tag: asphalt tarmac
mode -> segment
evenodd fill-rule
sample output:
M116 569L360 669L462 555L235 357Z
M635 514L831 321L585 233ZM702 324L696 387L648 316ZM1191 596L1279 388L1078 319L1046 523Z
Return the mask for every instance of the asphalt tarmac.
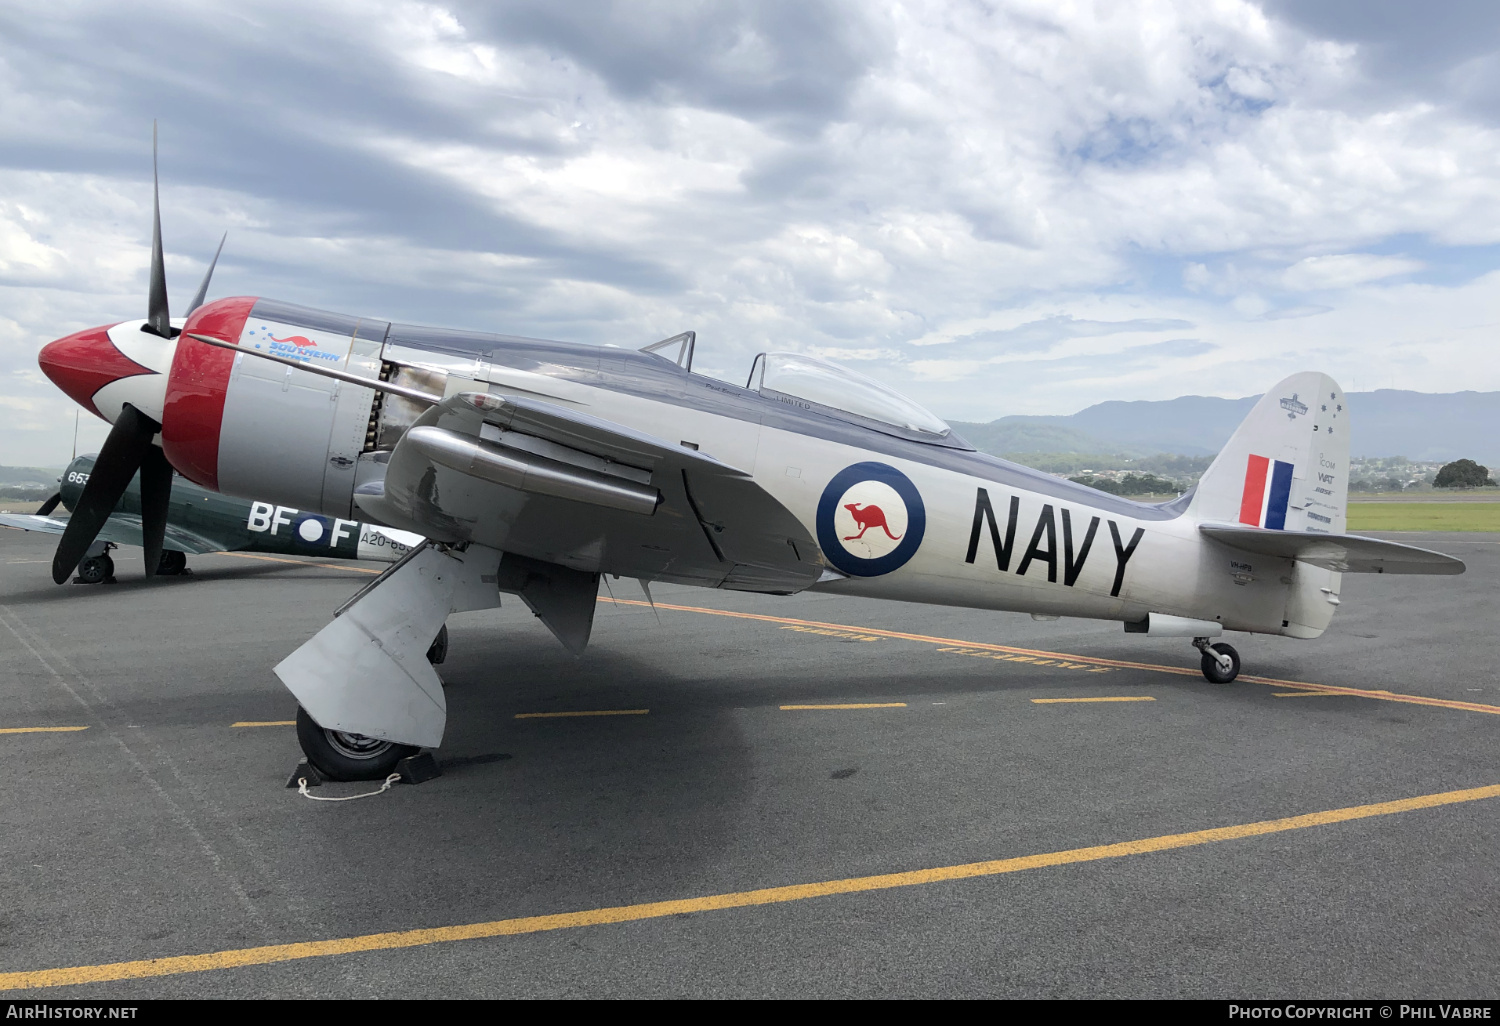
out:
M0 530L0 989L31 998L532 996L1496 998L1500 986L1500 788L1500 726L1500 685L1493 648L1500 535L1399 536L1467 560L1462 578L1347 577L1335 626L1318 642L1232 635L1249 677L1225 687L1203 681L1187 641L1128 637L1113 625L809 595L775 598L655 586L653 610L634 581L609 581L586 656L571 659L520 603L451 618L443 777L350 803L312 802L283 786L300 754L292 727L295 705L270 672L378 568L228 556L192 556L193 577L143 581L136 549L119 551L117 585L54 587L49 575L53 538ZM330 783L313 794L355 795L371 785Z

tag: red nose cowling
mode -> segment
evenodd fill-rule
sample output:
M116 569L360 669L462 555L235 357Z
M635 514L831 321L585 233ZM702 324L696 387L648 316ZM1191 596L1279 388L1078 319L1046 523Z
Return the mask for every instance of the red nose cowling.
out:
M256 301L256 297L234 297L221 299L198 308L188 318L175 351L165 399L162 438L163 451L173 466L184 476L201 485L217 491L219 446L225 401L235 353L191 340L188 333L197 333L237 343Z
M54 341L43 347L38 356L39 367L53 383L85 409L103 418L93 401L93 396L103 387L118 379L153 372L123 355L111 342L108 335L109 326L87 329Z

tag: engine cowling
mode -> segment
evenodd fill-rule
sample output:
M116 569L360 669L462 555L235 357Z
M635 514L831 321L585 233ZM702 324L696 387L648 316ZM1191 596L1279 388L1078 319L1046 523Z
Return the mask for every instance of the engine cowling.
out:
M243 348L379 379L389 322L320 311L255 297L232 297L204 305L173 327L181 330L170 340L143 328L142 320L88 329L47 344L38 357L47 376L84 408L113 424L127 403L162 426L157 440L171 464L186 478L216 491L344 518L354 517L353 490L364 477L379 474L384 453L422 410L407 399L378 404L376 392L196 341L191 334L217 337ZM443 372L391 365L387 370L402 383L443 392Z
M357 464L369 432L375 392L319 376L295 373L289 367L194 341L189 333L210 335L249 349L377 378L388 322L343 316L253 297L233 297L205 305L190 315L177 342L163 403L161 440L164 453L181 474L208 488L248 498L273 499L285 505L345 518L352 516Z

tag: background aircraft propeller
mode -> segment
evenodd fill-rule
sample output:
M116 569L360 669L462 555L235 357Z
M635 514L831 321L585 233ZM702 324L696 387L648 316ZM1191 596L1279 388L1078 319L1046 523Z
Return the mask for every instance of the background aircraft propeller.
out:
M61 501L61 495L59 491L50 497L37 509L36 514L40 516L49 516Z

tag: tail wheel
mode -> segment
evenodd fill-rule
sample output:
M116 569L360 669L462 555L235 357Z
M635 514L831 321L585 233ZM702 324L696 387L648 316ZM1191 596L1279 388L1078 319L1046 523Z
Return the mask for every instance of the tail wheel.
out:
M416 747L342 731L327 729L316 723L306 711L299 706L296 721L299 742L309 761L329 780L347 781L383 779L395 770L397 762L419 751Z
M184 552L176 550L163 550L156 574L164 576L180 575L186 567L187 560Z
M1229 657L1232 665L1227 669L1216 659L1209 655L1207 651L1203 652L1201 664L1203 674L1208 681L1218 684L1226 684L1236 680L1242 664L1236 650L1228 644L1219 643L1207 646L1216 652Z
M87 557L78 564L78 577L83 583L96 584L107 581L113 577L114 571L114 564L109 555L106 553L96 556Z

